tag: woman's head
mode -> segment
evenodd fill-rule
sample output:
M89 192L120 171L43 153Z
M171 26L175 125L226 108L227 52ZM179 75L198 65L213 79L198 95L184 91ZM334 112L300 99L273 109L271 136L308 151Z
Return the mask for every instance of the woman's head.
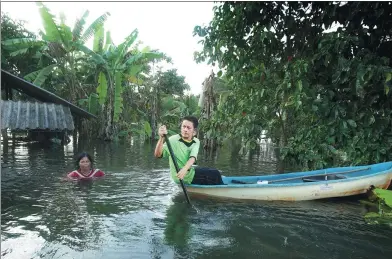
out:
M93 160L90 155L86 152L82 152L77 156L76 163L77 168L83 169L87 169L89 170L93 168Z

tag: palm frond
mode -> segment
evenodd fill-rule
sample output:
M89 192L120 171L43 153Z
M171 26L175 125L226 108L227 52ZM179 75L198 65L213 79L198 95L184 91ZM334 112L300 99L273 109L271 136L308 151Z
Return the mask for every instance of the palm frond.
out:
M39 70L35 71L34 71L24 76L24 78L26 81L33 82L39 73L41 71Z
M13 39L8 39L4 41L2 41L2 46L6 49L16 49L14 50L28 48L35 46L40 46L44 44L45 43L34 38L15 38Z
M72 41L73 35L71 29L67 24L66 26L66 18L64 14L64 13L61 12L60 16L61 24L59 28L61 33L63 36L64 41L63 43L67 49L69 49L71 41Z
M82 16L82 17L77 19L74 26L72 33L73 35L73 39L74 41L78 41L80 39L82 32L84 28L85 23L86 25L86 20L89 14L89 12L87 9Z
M97 53L101 53L103 48L104 34L104 27L102 26L95 32L94 36L93 49L93 51Z
M102 72L100 72L98 78L98 86L96 90L99 97L99 104L102 105L105 103L107 95L107 91L108 87L107 80L105 74Z
M112 43L111 35L110 31L107 31L106 34L105 45L104 50L105 52L108 51L109 45L113 44Z
M95 20L86 30L80 40L83 44L87 42L95 33L100 27L102 27L110 14L109 12L106 12Z
M48 76L52 73L53 69L57 66L56 64L52 64L42 69L41 70L39 74L37 76L33 83L34 85L41 86L46 80Z
M26 54L28 52L29 48L23 48L25 49L20 49L16 51L11 52L9 55L12 57L13 57Z
M138 34L138 30L136 28L130 35L126 37L125 41L118 46L118 49L119 53L117 56L116 62L114 62L118 65L124 57L127 52L128 52L128 48L134 43L137 38Z
M51 14L49 9L41 2L37 2L36 4L38 5L40 14L43 22L43 26L45 31L44 39L51 42L64 42L63 38L58 25L56 22L55 16Z
M32 83L37 86L41 86L44 83L48 76L53 70L53 69L56 65L55 63L44 68L33 72L28 74L29 75L24 76L24 79Z
M163 58L163 54L158 52L150 52L144 53L140 52L133 56L132 56L124 62L124 65L127 66L131 65L138 62L143 63L147 63L150 61Z
M106 64L106 60L100 55L91 50L85 46L79 43L80 44L76 44L77 49L83 52L91 57L98 65L102 65Z
M128 74L131 76L136 76L141 70L142 72L143 66L143 65L132 65L128 71Z

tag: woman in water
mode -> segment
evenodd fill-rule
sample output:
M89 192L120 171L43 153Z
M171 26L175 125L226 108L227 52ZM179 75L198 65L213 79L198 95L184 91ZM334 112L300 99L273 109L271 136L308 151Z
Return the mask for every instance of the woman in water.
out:
M93 169L93 160L89 154L85 152L84 152L80 154L79 154L76 161L76 165L78 169L73 171L68 174L68 177L72 179L88 179L97 177L101 177L105 175L105 173L99 169Z

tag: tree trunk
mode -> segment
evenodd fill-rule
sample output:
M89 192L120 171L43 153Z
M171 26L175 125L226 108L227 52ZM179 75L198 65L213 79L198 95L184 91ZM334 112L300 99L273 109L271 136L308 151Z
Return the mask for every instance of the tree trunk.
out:
M209 77L203 82L203 93L202 108L200 121L206 121L211 119L213 111L214 111L216 105L214 91L213 87L214 77L215 76L213 71L211 71L211 73ZM205 138L203 148L209 150L215 150L217 146L217 142L216 138Z
M115 129L113 124L114 104L114 83L111 78L109 74L107 78L108 80L108 87L107 100L105 105L103 105L103 110L101 114L99 122L100 122L101 128L100 126L99 138L100 138L106 141L112 141L114 138Z
M113 111L113 102L110 103L110 104L106 106L106 111L103 113L106 115L105 118L105 124L103 138L106 141L111 141L113 138L113 115L112 117Z
M158 109L158 90L159 84L157 83L154 88L154 91L152 103L152 108L151 123L151 127L152 131L151 140L154 142L157 131L157 127Z

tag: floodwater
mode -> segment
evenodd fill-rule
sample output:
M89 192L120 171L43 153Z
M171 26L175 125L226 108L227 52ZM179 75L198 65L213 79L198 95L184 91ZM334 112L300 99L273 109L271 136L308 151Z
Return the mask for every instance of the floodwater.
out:
M367 224L363 219L366 209L357 198L299 202L245 202L208 198L190 198L194 207L188 207L181 189L170 180L167 161L153 158L154 144L138 141L123 143L106 143L94 142L62 147L55 144L44 147L38 145L10 141L3 144L1 179L1 258L120 258L315 258L390 258L392 251L392 229L384 226ZM272 146L262 145L257 153L240 157L232 149L222 149L215 155L200 154L199 165L214 167L223 171L224 175L269 174L278 171ZM108 176L90 183L64 182L65 173L73 169L74 155L83 150L90 152L94 155L97 167L105 171Z

